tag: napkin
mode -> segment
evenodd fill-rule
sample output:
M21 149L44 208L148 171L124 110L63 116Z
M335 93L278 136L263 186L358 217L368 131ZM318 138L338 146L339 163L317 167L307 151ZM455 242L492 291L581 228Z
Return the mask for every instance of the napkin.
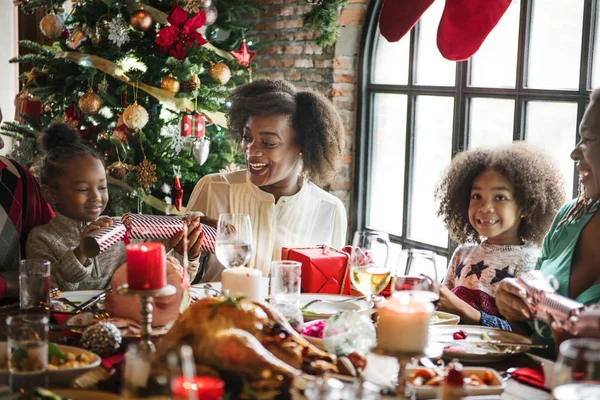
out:
M534 368L522 368L518 369L511 374L511 377L519 382L523 383L539 388L543 389L544 387L545 380L543 368L541 366Z
M119 353L106 357L104 357L101 362L101 365L108 370L111 370L115 365L120 363L124 358L124 353Z

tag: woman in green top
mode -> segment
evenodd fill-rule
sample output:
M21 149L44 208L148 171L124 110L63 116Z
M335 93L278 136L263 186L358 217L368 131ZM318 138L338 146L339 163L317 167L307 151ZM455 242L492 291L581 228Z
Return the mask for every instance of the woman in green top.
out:
M559 284L558 293L588 305L597 304L600 300L600 246L598 245L600 236L600 213L597 212L600 204L600 89L596 89L590 96L590 103L585 112L579 128L581 138L570 156L576 162L580 181L579 197L562 207L544 240L541 255L536 266L546 276L554 276ZM496 294L496 303L501 313L508 321L531 321L531 315L524 301L524 292L514 279L504 279L498 288ZM532 337L537 342L547 342L550 348L542 355L552 358L556 357L554 342L551 337L543 338L533 332Z

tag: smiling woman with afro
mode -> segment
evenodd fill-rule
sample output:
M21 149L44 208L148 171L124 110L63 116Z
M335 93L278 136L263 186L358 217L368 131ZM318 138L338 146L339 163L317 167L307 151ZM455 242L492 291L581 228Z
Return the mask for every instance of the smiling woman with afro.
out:
M331 183L335 178L342 150L344 129L341 119L331 102L324 96L310 89L300 89L285 81L262 79L237 87L229 97L230 107L227 117L229 134L240 143L246 162L246 170L208 175L199 181L191 196L187 210L204 212L205 220L217 219L220 214L231 213L249 215L252 226L252 255L247 265L262 271L264 277L268 276L272 261L282 259L282 248L322 245L342 248L346 240L347 219L344 205L339 199L319 187ZM203 280L219 280L223 268L213 256Z

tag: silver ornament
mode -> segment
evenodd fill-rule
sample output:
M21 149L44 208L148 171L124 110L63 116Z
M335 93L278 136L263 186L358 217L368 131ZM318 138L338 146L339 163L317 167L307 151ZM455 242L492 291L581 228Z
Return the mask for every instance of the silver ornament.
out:
M192 150L193 155L195 159L199 165L203 165L206 161L208 157L210 148L210 141L206 137L195 140Z
M209 26L213 25L216 21L218 16L218 12L217 8L213 5L212 5L205 8L204 7L205 16L206 14L206 19L205 26Z
M109 31L108 39L114 44L119 47L126 43L130 41L129 33L129 29L130 25L125 21L123 17L119 13L115 18L108 22L108 33Z
M101 356L105 356L113 354L120 348L122 341L122 335L118 328L113 324L109 322L99 322L89 327L83 332L80 342L81 346Z

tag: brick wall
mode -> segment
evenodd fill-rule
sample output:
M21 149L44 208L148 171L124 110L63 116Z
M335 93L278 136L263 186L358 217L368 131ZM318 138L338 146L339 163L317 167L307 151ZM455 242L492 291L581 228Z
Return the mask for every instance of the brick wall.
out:
M343 156L336 180L330 186L329 190L342 200L349 212L351 206L353 175L353 145L355 136L357 64L361 36L368 0L349 0L346 6L340 10L340 36L336 44L323 49L314 43L315 33L302 29L302 16L312 8L305 0L258 0L267 9L257 17L253 30L248 36L257 38L262 41L269 41L268 46L256 56L255 60L259 66L257 74L265 77L288 80L299 86L311 87L322 92L330 98L338 110L344 123L345 131Z

